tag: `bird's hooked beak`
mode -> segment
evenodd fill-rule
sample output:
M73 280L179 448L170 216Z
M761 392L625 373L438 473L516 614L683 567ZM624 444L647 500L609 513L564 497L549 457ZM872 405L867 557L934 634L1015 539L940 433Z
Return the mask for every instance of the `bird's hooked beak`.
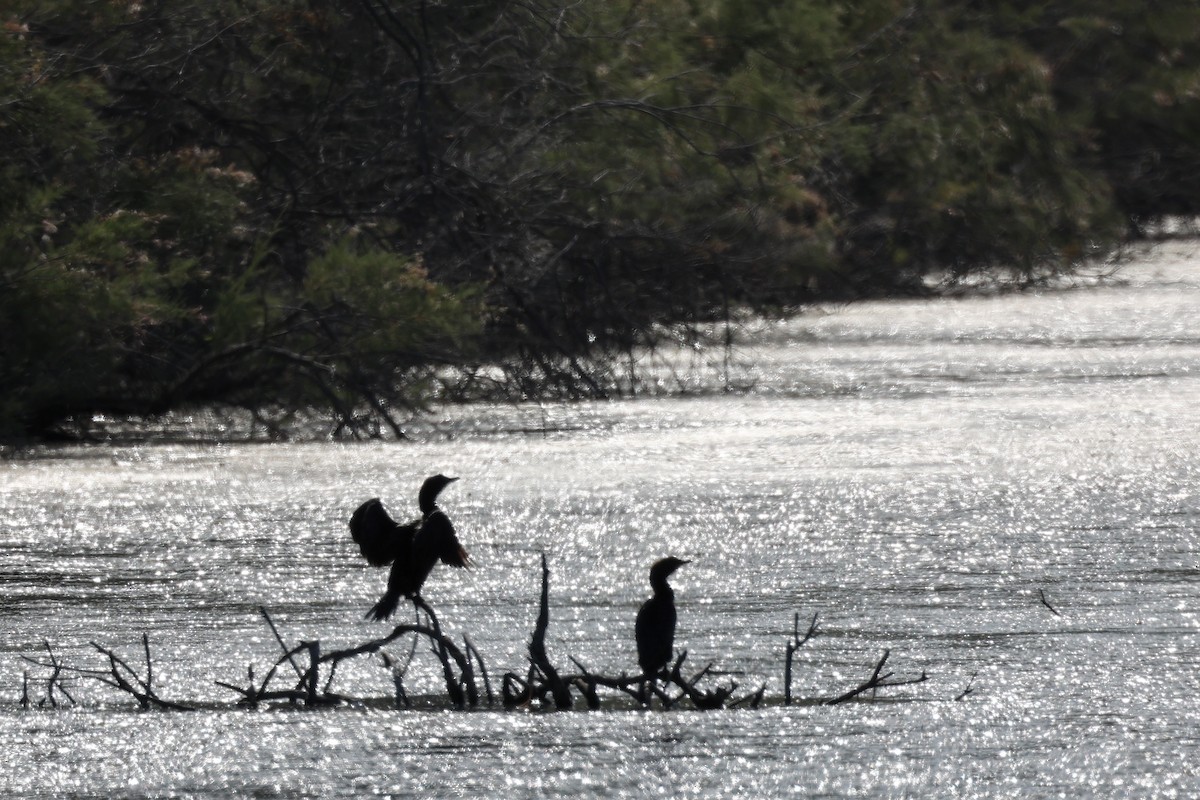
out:
M418 504L423 514L429 514L435 506L437 498L445 487L458 480L458 477L448 477L440 473L429 477L424 481L418 494Z
M652 585L657 581L664 581L668 578L680 567L690 562L689 560L679 559L672 556L661 559L653 564L650 570L650 578Z

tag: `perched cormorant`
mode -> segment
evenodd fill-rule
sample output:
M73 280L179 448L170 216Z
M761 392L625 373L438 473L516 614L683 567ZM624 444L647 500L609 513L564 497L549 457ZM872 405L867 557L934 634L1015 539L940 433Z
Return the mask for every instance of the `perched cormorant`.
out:
M635 634L639 664L645 676L652 680L663 670L672 658L676 618L674 602L674 592L666 581L680 566L691 562L673 557L664 558L654 563L650 570L650 582L654 592L653 596L642 605L636 617Z
M471 565L468 554L459 542L452 524L447 516L437 505L437 497L446 486L457 479L438 474L426 479L421 487L418 498L421 517L405 524L396 523L388 514L378 498L366 501L353 514L350 521L350 530L363 555L372 566L391 565L386 592L365 616L378 620L388 619L395 610L401 597L415 598L438 560L455 567L467 567Z

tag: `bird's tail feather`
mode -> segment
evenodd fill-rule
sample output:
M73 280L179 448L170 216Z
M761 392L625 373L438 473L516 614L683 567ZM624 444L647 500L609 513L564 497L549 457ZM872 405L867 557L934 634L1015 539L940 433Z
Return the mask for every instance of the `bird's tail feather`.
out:
M377 621L381 621L389 619L396 609L401 595L388 592L365 614L365 617Z

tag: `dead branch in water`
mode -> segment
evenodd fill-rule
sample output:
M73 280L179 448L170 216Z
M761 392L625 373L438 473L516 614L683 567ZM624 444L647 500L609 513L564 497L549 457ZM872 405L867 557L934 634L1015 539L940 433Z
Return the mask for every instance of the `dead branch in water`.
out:
M1038 592L1041 603L1053 614L1061 617L1062 615L1055 607L1051 605L1046 596L1043 589L1039 588Z
M796 651L814 636L818 629L818 612L814 612L807 631L802 638L799 633L799 612L794 615L793 639L787 643L785 654L784 681L784 706L792 705L793 660Z
M303 672L296 663L273 621L270 616L265 606L259 606L260 613L277 641L287 656L288 660L299 679L303 679Z
M216 681L217 685L242 695L239 704L255 706L263 702L282 700L312 706L324 706L350 702L355 699L334 692L331 687L338 667L343 662L360 656L373 654L395 641L410 634L428 639L433 653L441 662L448 697L455 708L478 705L478 694L469 657L442 633L435 613L426 603L418 598L415 602L428 616L431 626L414 623L399 624L386 636L356 646L321 653L320 641L303 641L289 650L265 608L259 609L285 652L272 666L259 686L254 684L253 669L249 671L250 683L244 688L224 681ZM280 665L290 663L297 675L297 683L290 688L269 689ZM385 653L384 666L391 669L398 707L409 703L403 684L404 670L397 671L394 664ZM308 668L301 668L294 658L303 652L308 654ZM323 666L329 671L323 687L318 680ZM481 656L475 650L475 656L482 672L487 673Z
M955 701L962 701L969 695L974 692L974 683L978 673L976 672L972 674L972 675L964 689L955 697Z
M64 670L64 666L55 655L50 644L47 640L45 644L48 661L44 662L27 656L20 656L25 661L36 666L50 668L52 673L46 679L45 695L37 702L38 707L42 708L48 705L52 708L58 708L59 703L55 695L55 689L74 705L75 701L62 683L62 674ZM23 686L22 707L28 708L31 702L29 695L29 675L27 670L24 674Z
M489 707L494 706L494 697L487 669L482 657L478 650L476 649L468 636L464 633L463 637L464 645L468 659L473 657L478 665L483 682Z
M110 680L98 679L133 696L144 711L152 707L164 710L189 711L193 709L189 706L164 700L158 696L152 684L153 674L152 664L148 640L148 635L143 633L143 645L146 661L146 676L144 680L132 667L113 651L94 642L89 644L108 659Z
M570 709L573 703L568 685L561 678L548 656L545 645L545 638L549 623L549 570L545 553L541 555L542 579L539 612L534 631L528 648L531 663L541 672L552 695L557 709Z
M461 647L443 631L435 611L418 596L412 600L419 613L414 622L396 625L388 634L350 647L326 650L319 639L301 640L291 646L264 606L258 609L281 651L264 672L248 666L244 685L218 680L214 684L237 694L239 706L254 707L274 703L313 708L367 702L380 698L353 698L334 690L335 679L342 663L378 653L390 676L396 709L413 706L403 683L417 647L424 641L440 665L448 705L457 709L476 708L481 702L478 680L482 680L488 706L496 702L484 657L469 637L463 634ZM576 707L575 692L589 710L603 707L606 693L622 696L635 707L646 708L655 697L664 710L686 705L698 710L761 706L768 685L738 696L737 673L720 672L711 661L697 671L685 670L689 652L685 649L650 682L641 672L607 675L596 672L568 653L574 671L563 671L552 662L547 646L550 617L548 560L543 553L539 609L528 646L528 660L524 677L512 671L503 674L499 695L505 708L566 710ZM29 663L48 672L38 707L58 708L61 698L76 702L63 684L68 676L96 681L132 696L142 709L191 710L190 706L163 699L158 693L148 634L141 639L145 662L144 676L114 650L91 641L91 648L105 658L105 668L66 666L47 642L45 658L21 657ZM916 684L928 679L924 672L918 677L893 681L894 672L884 671L891 651L885 650L869 678L857 687L825 702L833 706L881 689ZM816 612L802 634L798 612L793 619L793 631L784 653L783 706L793 705L794 654L820 631ZM408 660L402 664L383 649L409 635L414 638ZM30 696L31 678L28 672L23 676L21 704L28 709L34 701ZM961 700L972 692L972 682L955 700Z
M24 660L37 666L50 668L52 672L47 682L47 695L38 705L48 704L57 709L58 703L54 696L55 688L74 704L75 701L62 684L64 673L95 681L119 690L133 697L143 710L152 709L183 711L193 710L190 706L166 700L158 696L153 684L153 664L149 645L148 634L143 633L142 641L146 664L146 674L144 678L113 650L91 641L90 646L107 659L108 669L76 667L64 664L55 656L48 642L46 646L49 660L45 662L22 655Z
M874 692L879 689L921 683L929 678L923 670L919 677L890 682L886 680L893 676L892 672L883 673L882 671L890 655L890 650L885 650L882 657L876 665L870 678L865 681L857 687L837 697L827 701L825 705L838 705L869 691Z

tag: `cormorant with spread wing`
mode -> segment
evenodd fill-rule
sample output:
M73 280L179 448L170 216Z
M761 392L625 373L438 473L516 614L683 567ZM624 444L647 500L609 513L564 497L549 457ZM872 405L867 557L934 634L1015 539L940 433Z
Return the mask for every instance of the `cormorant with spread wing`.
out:
M422 586L438 560L459 568L472 566L468 554L459 542L451 521L437 505L437 497L445 487L458 479L439 474L426 478L417 497L422 517L403 524L396 523L387 512L378 498L366 501L353 514L350 521L351 534L362 554L373 567L391 565L386 592L365 616L378 620L386 620L393 614L401 597L418 598Z
M654 594L640 608L636 618L635 633L639 665L643 671L643 675L653 682L672 659L676 619L674 592L666 581L678 568L690 562L671 556L655 562L650 569L650 581Z

